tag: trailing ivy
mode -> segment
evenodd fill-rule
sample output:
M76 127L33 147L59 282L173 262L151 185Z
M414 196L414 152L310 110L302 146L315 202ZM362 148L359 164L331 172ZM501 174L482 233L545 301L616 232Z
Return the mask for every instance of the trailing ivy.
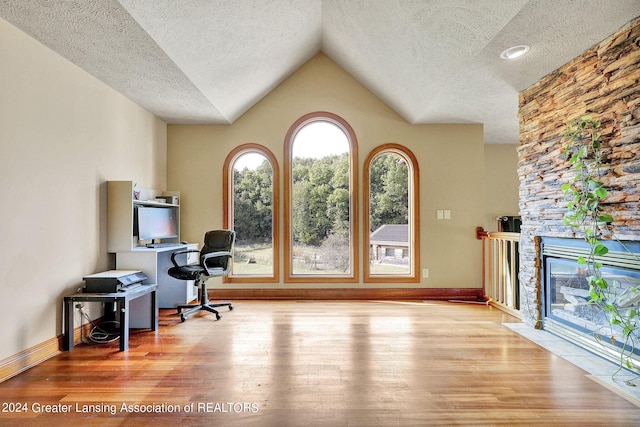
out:
M571 121L564 135L566 141L565 156L576 171L571 181L561 186L568 203L564 219L565 224L582 231L589 248L588 256L579 256L577 262L587 269L587 278L590 288L590 303L594 304L605 313L612 328L620 328L623 339L619 365L638 372L630 357L634 350L638 336L637 331L640 325L637 303L632 309L619 304L621 285L617 280L608 281L602 274L602 264L599 260L608 253L608 248L601 241L603 235L611 226L614 217L603 211L602 206L609 192L601 180L604 163L604 156L602 144L601 122L589 116L584 116L577 120ZM613 330L609 339L614 345L616 341ZM630 292L638 292L638 288L631 288ZM602 337L598 333L596 339L600 341ZM628 381L628 385L635 385Z

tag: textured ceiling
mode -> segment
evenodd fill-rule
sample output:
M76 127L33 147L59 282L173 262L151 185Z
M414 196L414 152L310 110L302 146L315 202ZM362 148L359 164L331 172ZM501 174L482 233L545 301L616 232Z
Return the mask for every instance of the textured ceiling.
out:
M321 50L410 123L484 123L486 143L514 143L518 142L517 94L640 15L640 0L223 0L0 0L0 16L167 122L172 123L231 123ZM498 58L503 49L518 44L530 44L531 53L512 62Z

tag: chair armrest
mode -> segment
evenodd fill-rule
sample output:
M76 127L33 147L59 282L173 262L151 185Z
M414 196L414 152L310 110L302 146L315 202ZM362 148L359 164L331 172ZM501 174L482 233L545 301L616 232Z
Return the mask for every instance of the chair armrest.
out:
M180 267L182 266L178 264L175 258L178 255L196 252L198 253L201 251L192 249L191 250L187 250L179 251L172 253L171 257L171 261L175 267Z
M216 252L211 252L206 254L201 257L201 265L207 270L207 274L211 275L212 271L207 264L207 261L214 258L229 258L229 261L232 257L232 253L228 251L218 251ZM224 272L225 276L228 273L231 267L231 262L227 262L227 266Z

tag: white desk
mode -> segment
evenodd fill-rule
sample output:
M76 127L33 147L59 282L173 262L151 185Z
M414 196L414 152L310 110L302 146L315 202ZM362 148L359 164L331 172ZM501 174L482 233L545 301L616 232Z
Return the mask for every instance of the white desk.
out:
M158 308L174 308L180 304L186 304L197 298L197 289L192 281L184 281L173 278L166 273L173 265L171 261L171 255L176 252L188 249L198 249L197 244L184 244L176 246L153 248L140 247L130 251L116 252L116 269L129 270L141 270L147 277L146 283L157 283ZM194 253L186 260L186 255L177 256L177 260L181 263L187 262L192 263L198 261L198 254ZM138 303L138 301L132 301L132 316L136 313L147 313L146 307L133 307L133 303Z

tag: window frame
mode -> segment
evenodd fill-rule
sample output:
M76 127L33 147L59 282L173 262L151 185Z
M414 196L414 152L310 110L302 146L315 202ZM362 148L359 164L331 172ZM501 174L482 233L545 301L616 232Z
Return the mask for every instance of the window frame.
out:
M359 279L359 225L358 208L359 204L358 191L359 186L358 177L358 147L356 135L351 126L341 117L333 113L322 111L306 114L295 121L287 131L284 142L284 210L285 214L284 241L284 283L357 283ZM350 187L350 271L350 275L309 275L293 274L293 266L292 257L293 253L292 242L293 235L292 230L293 223L292 212L292 150L295 137L302 128L315 122L328 122L340 128L345 134L349 143Z
M363 200L363 256L367 256L363 264L363 282L368 283L420 283L420 223L419 208L420 204L419 195L419 168L416 156L405 146L395 143L386 143L375 148L370 152L365 160L363 168L364 191ZM410 273L406 275L382 275L371 274L370 267L370 215L371 211L370 198L370 172L372 164L378 157L388 153L396 154L403 158L410 168L409 175L409 228L410 250L412 254Z
M226 157L223 168L223 223L225 228L232 228L233 218L233 197L234 193L233 184L233 167L235 162L240 156L250 153L254 153L262 155L270 162L272 169L272 189L273 193L272 220L273 271L272 276L246 275L233 275L231 271L228 276L223 277L223 283L275 283L279 282L280 262L279 256L280 252L279 235L280 236L279 224L280 220L279 211L280 200L279 199L279 169L277 160L274 154L266 147L262 145L254 143L245 143L233 149Z

